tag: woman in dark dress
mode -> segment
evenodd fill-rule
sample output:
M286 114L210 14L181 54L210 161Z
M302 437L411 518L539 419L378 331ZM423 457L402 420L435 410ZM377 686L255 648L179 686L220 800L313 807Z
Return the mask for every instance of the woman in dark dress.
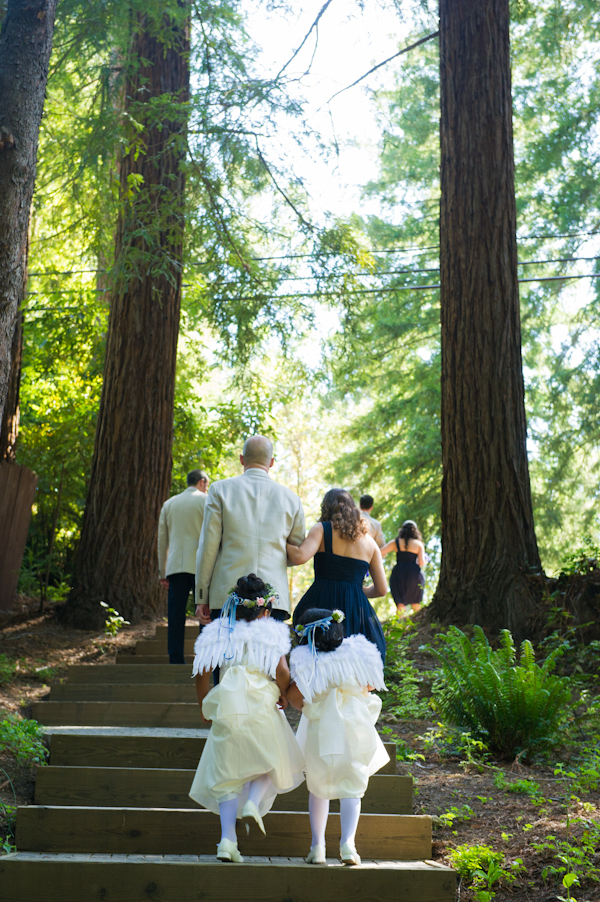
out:
M388 590L380 552L350 494L342 489L330 489L323 498L320 520L310 531L300 547L287 544L288 558L293 565L304 563L314 556L315 580L294 610L293 619L294 627L303 612L311 608L342 610L345 614L344 626L346 636L361 634L376 644L385 662L385 640L380 622L368 599L384 596ZM363 582L368 572L374 584L363 588Z
M407 519L402 525L396 538L385 545L381 550L382 556L396 549L396 564L392 571L390 579L390 589L399 613L403 613L406 608L418 611L422 603L425 580L422 569L425 565L425 552L422 536L415 522Z

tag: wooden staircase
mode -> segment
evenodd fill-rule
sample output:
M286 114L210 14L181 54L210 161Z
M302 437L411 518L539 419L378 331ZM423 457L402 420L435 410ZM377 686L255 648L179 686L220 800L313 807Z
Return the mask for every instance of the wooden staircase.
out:
M431 860L431 818L412 815L412 779L395 775L395 744L386 744L392 760L370 781L357 834L357 848L364 860L361 868L344 868L335 856L328 860L329 867L307 865L303 859L311 845L306 785L277 798L273 811L265 817L266 839L255 825L238 827L239 846L246 862L237 865L216 862L215 853L220 834L219 819L187 796L208 731L202 728L189 665L167 665L166 627L158 627L156 639L137 643L134 668L119 655L117 665L70 667L68 683L52 687L50 701L35 704L32 717L47 725L50 738L50 765L37 769L35 804L17 809L16 853L0 858L0 898L5 902L137 902L144 899L171 902L392 902L455 902L455 872ZM336 856L340 833L338 803L333 803L327 831L328 853ZM186 636L186 654L190 655L195 631L192 626Z

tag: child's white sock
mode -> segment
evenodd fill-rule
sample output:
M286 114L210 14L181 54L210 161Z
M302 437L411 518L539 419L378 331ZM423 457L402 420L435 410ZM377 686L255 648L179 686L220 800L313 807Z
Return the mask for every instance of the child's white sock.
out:
M355 836L361 812L361 798L342 798L340 801L341 838L340 844L350 843L355 846Z
M221 840L226 839L235 843L237 842L236 827L236 822L238 807L238 797L233 799L219 803L219 813L221 824Z
M248 800L253 802L258 807L270 785L270 776L267 774L257 778L250 782L249 789Z
M325 832L327 824L329 811L329 799L323 799L315 796L309 792L309 811L312 836L311 847L318 845L325 846Z

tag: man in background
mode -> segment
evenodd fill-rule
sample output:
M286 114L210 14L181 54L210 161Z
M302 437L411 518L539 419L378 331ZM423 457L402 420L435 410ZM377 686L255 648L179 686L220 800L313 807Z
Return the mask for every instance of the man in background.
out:
M187 487L183 492L168 499L163 506L159 519L158 542L159 578L162 586L168 589L168 651L171 664L185 664L184 649L186 611L189 594L195 591L196 552L203 523L209 478L203 470L193 470L187 476Z
M305 536L305 518L300 498L292 491L269 477L269 470L274 465L273 446L268 437L256 435L246 439L240 459L244 472L240 475L213 483L209 492L196 563L196 612L203 626L216 616L240 577L253 573L272 586L280 598L271 616L285 621L290 615L291 607L288 584L286 542L300 546Z
M380 522L371 516L371 512L374 504L374 500L372 496L366 494L361 496L360 501L360 508L362 517L367 521L369 532L376 542L381 549L385 544L385 540Z

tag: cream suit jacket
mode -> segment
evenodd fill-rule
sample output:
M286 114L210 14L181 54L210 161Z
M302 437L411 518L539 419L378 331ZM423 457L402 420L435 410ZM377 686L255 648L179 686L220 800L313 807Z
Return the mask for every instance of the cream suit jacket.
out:
M163 578L176 573L195 573L196 565L196 553L203 522L205 506L208 496L192 486L166 501L162 508L159 520L158 541L159 577Z
M386 544L382 529L380 522L375 519L365 511L361 509L360 514L367 522L369 530L369 534L373 537L377 544L381 548Z
M295 493L273 480L264 469L249 468L242 475L215 482L210 487L196 560L196 604L209 604L211 609L221 609L239 577L254 573L272 586L280 597L274 607L290 611L291 607L288 587L286 541L299 546L305 537L305 516L300 499Z

